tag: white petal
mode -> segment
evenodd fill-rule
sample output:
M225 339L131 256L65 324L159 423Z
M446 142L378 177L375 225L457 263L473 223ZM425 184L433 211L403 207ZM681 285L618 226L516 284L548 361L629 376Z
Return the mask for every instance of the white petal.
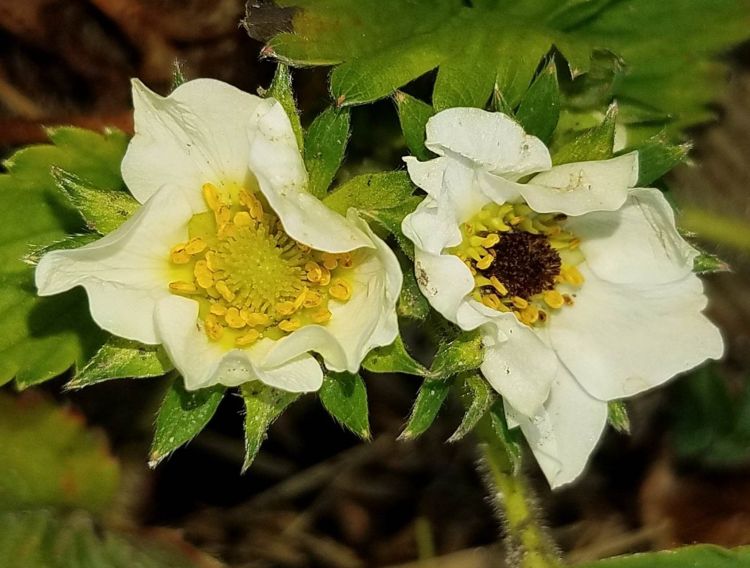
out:
M55 251L47 254L40 261L35 274L36 284L40 295L44 296L56 294L81 285L87 290L92 317L100 327L116 335L150 344L159 343L153 323L153 315L156 302L168 295L169 269L169 252L171 247L187 238L187 224L193 212L183 193L175 187L164 187L151 198L129 219L118 229L89 245L76 249Z
M449 158L441 157L422 162L411 156L407 156L402 159L406 164L408 173L413 183L430 195L437 198L442 194L443 179L444 173L450 162Z
M581 162L560 165L534 176L528 183L520 186L519 190L530 207L538 212L560 212L568 215L575 216L595 211L611 211L619 209L624 203L628 194L628 189L634 186L638 178L638 161L636 151L629 154L608 160Z
M467 302L467 297L474 287L474 280L466 265L455 255L435 255L415 249L415 273L417 282L422 293L427 299L433 308L450 321L458 323L457 315L461 305Z
M717 359L723 354L723 343L718 330L700 311L707 305L700 279L691 274L676 282L658 285L619 285L599 280L583 264L581 270L586 280L578 293L573 306L563 308L549 319L551 344L569 370L590 394L602 400L612 400L630 396L661 384L677 374L688 370L710 358Z
M441 254L444 249L455 246L461 243L462 238L455 210L448 204L444 204L428 195L417 207L415 211L404 217L401 227L402 231L407 238L412 241L417 249L436 255Z
M260 363L275 343L270 340L262 340L248 349L237 349L227 350L218 343L210 341L198 325L198 303L187 298L171 295L158 303L155 316L158 332L167 353L177 369L183 375L188 391L219 384L235 386L254 380L259 380L270 386L291 392L307 392L317 390L322 383L322 371L319 364L309 355L303 354L275 367L264 367Z
M514 314L498 314L501 315L482 327L482 333L485 350L481 371L495 390L517 410L528 417L538 413L548 396L551 385L557 374L560 363L555 353L529 328L519 323Z
M133 94L135 129L136 133L130 143L122 164L122 175L128 187L136 198L143 203L164 184L173 184L187 192L196 208L203 206L200 190L203 183L210 182L215 184L234 183L245 184L248 178L248 129L255 118L259 106L267 106L268 102L222 82L210 79L197 79L184 83L166 98L149 90L139 80L133 80Z
M516 178L535 172L548 169L551 165L549 152L542 142L534 136L527 135L517 123L503 113L489 112L474 108L452 108L440 112L429 120L426 127L426 147L439 155L465 158L488 171Z
M698 252L681 237L675 226L674 214L671 207L660 191L653 189L634 189L630 193L624 206L616 212L597 212L570 218L565 227L581 238L581 249L591 270L600 278L611 282L624 283L659 284L681 279L692 271L693 261Z
M366 232L376 249L359 252L363 255L352 275L353 287L351 299L347 303L332 302L328 305L333 315L326 326L311 325L305 326L279 341L263 361L265 365L274 365L305 352L314 351L319 352L330 370L356 372L365 356L372 348L391 344L398 334L396 307L402 284L401 268L392 250L370 230L366 223L359 218L354 211L350 210L348 218Z
M530 419L517 412L512 414L519 424L540 466L553 489L573 481L581 474L600 438L607 421L607 403L592 398L580 387L568 372L562 369L552 386L549 398L542 412Z

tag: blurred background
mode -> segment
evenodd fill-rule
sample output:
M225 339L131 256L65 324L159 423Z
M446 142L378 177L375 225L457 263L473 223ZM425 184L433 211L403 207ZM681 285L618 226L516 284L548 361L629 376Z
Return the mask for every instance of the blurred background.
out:
M58 414L59 421L94 430L99 462L120 470L115 498L94 521L137 538L170 542L200 566L220 566L210 557L235 568L400 566L505 567L502 532L487 501L471 440L448 446L445 441L461 418L460 408L445 407L437 425L415 442L396 442L419 385L416 378L368 376L373 442L365 446L334 424L313 396L296 403L272 428L256 462L245 476L238 475L243 459L241 401L228 396L205 432L153 472L145 467L154 416L166 385L163 381L113 381L76 393L62 394L63 377L31 393L4 392L0 435L13 435L13 417L28 424L38 412ZM732 64L724 96L716 106L716 121L690 132L695 145L691 163L678 168L666 179L689 229L705 228L701 246L720 255L732 270L706 277L711 317L723 330L728 348L725 359L630 402L631 436L609 430L586 475L573 486L551 494L530 458L527 464L552 535L571 561L583 561L633 551L659 549L697 541L733 546L750 543L750 189L750 47L744 46L725 56ZM269 85L276 64L258 60L261 46L238 27L245 8L240 0L0 0L0 154L4 159L18 146L46 141L43 125L73 124L95 129L111 126L132 132L129 79L137 76L157 92L168 93L176 59L187 78L216 77L250 92ZM406 153L391 100L353 109L353 136L342 175L400 167L400 157ZM326 69L318 69L294 71L295 86L304 125L329 103ZM76 475L50 470L49 475Z

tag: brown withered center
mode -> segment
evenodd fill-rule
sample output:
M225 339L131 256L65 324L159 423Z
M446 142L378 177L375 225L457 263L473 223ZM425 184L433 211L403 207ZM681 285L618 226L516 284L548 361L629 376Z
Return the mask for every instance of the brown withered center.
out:
M503 234L499 243L492 247L491 252L496 258L488 269L479 272L487 277L495 276L505 285L510 295L527 299L534 295L547 290L553 289L555 284L554 278L560 274L561 264L561 259L558 253L553 249L545 236L522 232L511 232Z

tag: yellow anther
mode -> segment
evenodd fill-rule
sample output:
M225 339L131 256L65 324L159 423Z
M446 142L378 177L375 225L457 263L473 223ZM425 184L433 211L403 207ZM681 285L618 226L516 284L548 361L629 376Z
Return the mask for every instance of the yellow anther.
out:
M221 316L225 315L227 311L227 307L224 305L219 303L215 303L211 305L210 309L210 313L215 314L213 315Z
M230 307L224 316L225 321L231 328L235 329L239 329L244 328L246 324L245 320L241 317L240 312L236 307Z
M169 283L169 290L175 293L182 294L196 294L198 291L196 287L193 283L184 281L174 281Z
M490 277L490 283L501 296L506 296L508 293L507 287L495 276Z
M327 269L323 267L321 267L321 277L319 282L317 283L321 286L327 286L331 281L331 272Z
M253 225L254 223L253 219L247 211L239 211L234 215L233 220L234 224L240 227L244 227Z
M338 261L335 255L328 253L323 253L321 256L324 267L329 270L333 270L337 268L338 264Z
M530 304L518 313L521 321L526 324L531 325L538 321L540 311L534 304Z
M526 308L529 304L527 300L521 297L517 296L513 296L511 299L513 305L517 308L522 310L522 309Z
M516 216L511 217L509 221L508 220L509 224L515 226L521 223L524 219L524 217L516 215Z
M215 252L210 251L206 253L204 258L206 262L208 269L213 272L216 272L219 268L218 258Z
M344 268L349 268L353 266L353 258L351 253L341 253L343 254L338 255L338 261L340 265Z
M188 254L193 255L198 254L202 252L206 249L207 245L203 239L199 237L191 238L185 246L185 250Z
M482 303L487 306L493 309L500 310L502 305L501 301L496 294L492 294L483 295L481 299Z
M228 206L224 205L220 205L214 212L217 225L221 227L229 223L231 219L231 210Z
M485 237L483 245L486 248L491 248L500 242L500 236L495 233L490 233Z
M261 333L256 330L249 330L248 332L240 336L235 339L235 344L241 347L249 345L257 341L260 337Z
M564 305L565 301L561 293L556 290L549 290L544 292L543 297L546 304L550 307L554 309L559 309Z
M346 301L350 299L352 294L352 287L350 283L340 278L335 278L328 290L330 296L340 301Z
M215 286L216 290L227 302L231 302L235 299L236 295L232 290L230 290L225 281L220 280L215 282Z
M249 312L246 310L241 310L241 314L244 320L251 326L266 326L270 324L271 318L267 314L261 313L257 313Z
M320 324L328 322L332 318L332 313L328 309L324 308L313 313L311 317L313 322Z
M244 188L239 191L238 195L238 199L239 203L249 209L252 205L256 199Z
M191 257L182 243L172 248L170 252L170 261L175 264L186 264L191 261Z
M322 302L322 298L321 294L312 290L308 290L305 296L303 306L306 308L311 308L319 306Z
M295 311L301 308L303 305L305 301L306 296L308 292L307 288L305 288L298 296L293 302Z
M486 256L476 263L476 268L483 270L487 269L492 264L495 259L493 255L487 254Z
M307 276L307 278L310 282L317 283L321 280L323 272L323 268L315 262L310 261L305 264L305 268Z
M209 314L205 319L205 330L206 334L209 338L213 340L219 340L222 336L224 331L224 327L220 324L215 315Z
M292 332L301 327L301 323L299 319L295 318L290 318L292 319L288 319L281 321L278 325L279 329L286 332Z
M211 288L206 289L206 292L210 298L214 299L218 299L221 298L221 294L217 291L215 287L211 287Z
M196 281L201 288L207 289L214 285L214 281L213 274L208 267L206 260L198 260L194 267L194 274Z
M205 183L202 187L202 193L205 201L207 205L211 210L215 211L222 205L222 201L217 188L213 184L209 183Z
M562 271L562 275L565 281L570 284L577 286L581 286L584 282L584 278L580 271L574 266L565 266Z
M261 202L256 197L245 190L242 190L239 194L238 198L241 204L245 206L251 218L260 221L262 220L264 211Z
M290 315L296 311L296 308L294 303L290 301L284 301L276 304L275 309L278 314L282 316Z

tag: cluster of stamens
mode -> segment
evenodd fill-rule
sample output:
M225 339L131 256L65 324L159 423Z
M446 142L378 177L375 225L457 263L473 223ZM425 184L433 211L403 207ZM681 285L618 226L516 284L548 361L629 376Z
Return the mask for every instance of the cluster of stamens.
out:
M540 325L546 321L550 312L574 303L575 290L583 284L584 278L576 267L583 259L578 247L580 242L576 236L563 229L564 214L539 214L523 203L490 203L461 226L462 243L450 251L462 259L474 277L475 287L471 294L474 299L495 310L514 313L519 320L528 325Z
M170 292L195 299L199 304L199 324L211 340L226 342L229 346L246 347L263 337L277 339L307 324L325 325L332 317L329 302L347 302L352 294L351 269L355 262L355 253L334 254L317 251L291 238L284 230L278 217L264 202L260 194L241 187L220 192L213 184L205 184L201 190L209 211L193 216L189 224L189 240L174 246L169 253L171 271L176 278L169 283Z

